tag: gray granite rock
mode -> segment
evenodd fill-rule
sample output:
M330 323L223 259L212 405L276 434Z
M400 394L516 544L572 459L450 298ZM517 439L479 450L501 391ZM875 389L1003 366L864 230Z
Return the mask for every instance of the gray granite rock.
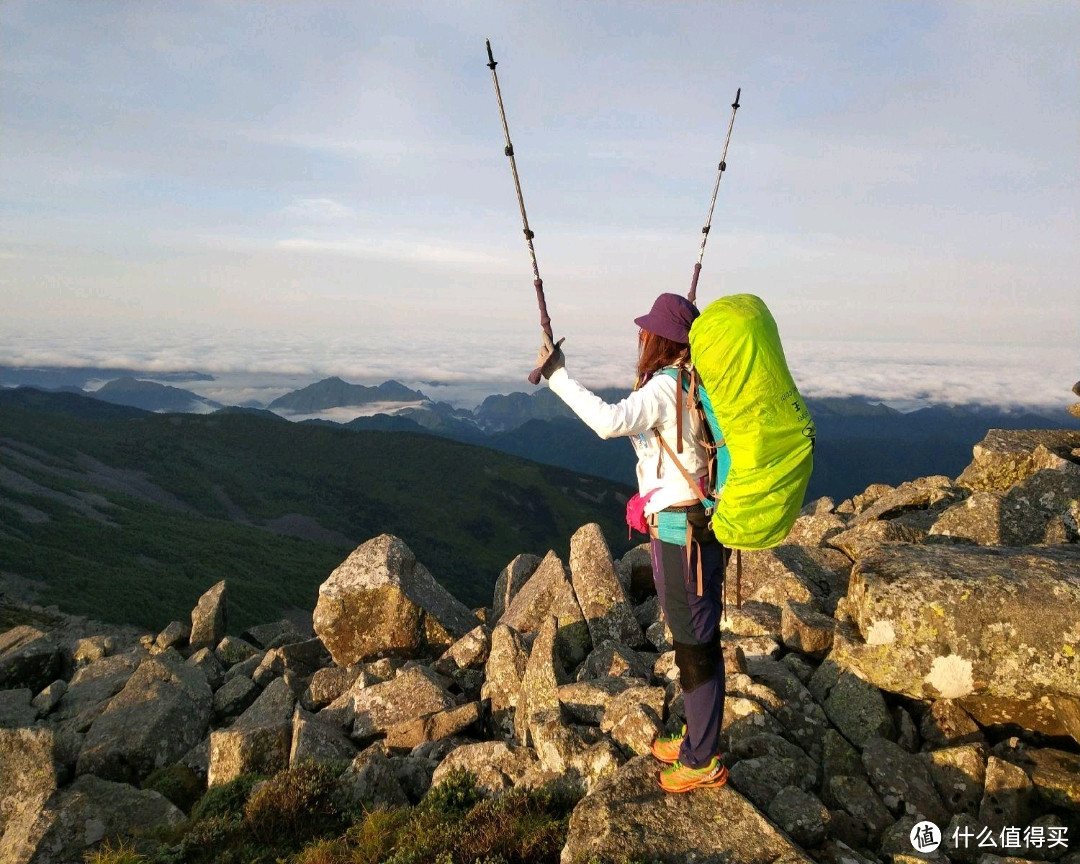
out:
M844 810L860 822L866 830L868 842L875 843L882 833L895 822L895 818L878 795L865 779L855 776L838 775L830 777L823 791L824 798L831 806Z
M206 735L211 714L213 695L203 673L163 653L158 657L145 659L91 726L79 756L77 770L81 774L93 774L104 779L138 783L154 770L173 763Z
M482 699L488 702L493 724L504 731L513 731L513 712L516 707L529 654L528 649L520 635L516 631L504 624L499 624L492 630L491 649L485 668L485 680L480 693Z
M251 679L245 676L239 675L232 678L221 686L214 694L212 704L213 714L219 721L239 717L258 697L262 690Z
M292 722L292 738L289 756L289 766L294 767L306 763L335 765L351 763L357 754L356 747L340 727L312 715L296 705Z
M1080 446L1080 430L1008 430L992 429L973 449L973 461L957 479L957 484L973 490L1006 491L1044 468L1060 468L1063 461L1072 461L1072 451Z
M216 786L234 779L245 773L255 772L272 774L288 767L292 740L292 723L295 701L291 690L283 679L275 679L231 727L212 732L210 738L210 756L208 772L208 786Z
M485 795L496 796L514 787L538 761L532 748L522 747L506 741L486 741L461 746L453 750L436 768L431 780L432 786L436 786L445 780L450 773L456 770L469 771L477 780L478 787Z
M648 682L644 680L625 677L604 677L559 685L557 692L558 701L569 718L580 723L599 725L603 719L607 705L620 694L628 690L646 687Z
M599 645L608 639L632 648L644 647L645 643L644 635L635 618L627 596L616 574L610 551L599 525L591 523L580 528L571 538L569 563L573 588L586 622L593 645Z
M447 691L442 680L425 667L413 667L403 671L391 680L357 690L351 690L352 737L357 741L363 742L372 737L384 733L392 727L400 723L450 709L455 705L454 699Z
M183 622L171 621L162 631L158 633L154 641L154 648L159 652L171 647L180 648L188 644L191 629L189 625Z
M227 593L225 580L221 580L202 595L192 611L189 643L193 649L206 648L215 648L224 637L227 626Z
M860 749L876 737L893 738L895 734L894 723L880 690L850 672L844 671L839 674L837 684L831 688L823 706L827 715L841 733L853 744Z
M401 781L397 762L391 759L380 745L373 745L358 754L348 768L339 779L338 786L346 803L355 806L360 805L368 808L408 806L412 802ZM430 771L425 769L414 800L419 798L430 783Z
M946 823L950 816L938 793L925 762L915 755L907 753L895 743L883 738L875 738L868 742L863 749L862 760L871 784L892 813L899 817L908 816L921 816L941 825Z
M539 565L541 560L538 556L529 554L520 554L514 558L500 574L496 581L493 598L491 620L496 623L501 618L507 608L522 586L528 581Z
M478 622L474 614L436 582L403 541L390 535L381 535L359 546L321 585L313 619L315 632L326 646L337 665L342 666L386 655L413 657L440 653L457 639L474 628Z
M979 821L997 833L1009 826L1025 827L1034 813L1035 795L1033 783L1023 769L991 754L987 761L983 796L978 813Z
M0 689L16 689L25 687L36 693L61 676L63 659L60 647L53 637L44 631L27 625L19 625L0 634Z
M790 602L783 604L781 618L781 634L786 648L818 659L824 658L832 646L835 623L834 619L804 604Z
M582 864L589 861L617 861L627 852L646 860L714 862L737 861L746 864L809 864L810 860L729 784L717 789L698 790L688 795L669 795L658 788L656 761L646 755L632 760L600 783L572 812L561 864Z
M515 738L522 744L532 744L534 727L538 719L552 717L558 719L561 715L557 688L569 682L557 648L558 619L552 616L542 624L534 642L523 676L514 719Z
M592 646L589 630L572 586L567 568L554 552L549 552L512 601L498 623L506 625L525 638L537 633L546 619L553 616L557 619L561 648L566 666L575 667L584 660Z
M935 786L948 811L953 814L966 813L973 816L978 815L985 784L987 755L982 745L966 744L936 750L923 754Z
M135 789L127 784L107 781L91 775L77 777L71 785L56 791L38 807L25 811L9 825L0 840L0 860L8 864L65 864L82 861L107 838L150 832L155 829L175 827L185 820L184 813L156 792Z
M767 813L771 820L799 845L805 848L812 848L820 845L825 839L830 819L828 810L817 797L795 786L786 786L778 791L768 807Z
M896 545L884 547L855 566L845 608L852 618L853 628L838 627L832 656L838 663L852 667L876 687L918 699L962 699L961 706L984 726L1002 715L1027 728L1052 734L1072 734L1080 739L1080 654L1080 548L1076 546L1002 548Z

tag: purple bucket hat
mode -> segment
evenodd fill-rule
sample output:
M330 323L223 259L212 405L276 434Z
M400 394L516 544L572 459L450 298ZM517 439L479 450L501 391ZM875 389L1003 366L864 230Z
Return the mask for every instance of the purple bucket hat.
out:
M691 325L700 313L696 306L681 295L670 293L664 293L657 298L648 314L635 319L635 323L642 329L680 344L689 344L688 336Z

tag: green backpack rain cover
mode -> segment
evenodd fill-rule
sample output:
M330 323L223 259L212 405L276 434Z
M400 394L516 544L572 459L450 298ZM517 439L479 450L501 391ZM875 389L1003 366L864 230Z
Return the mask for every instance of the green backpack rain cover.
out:
M800 511L813 466L815 426L790 374L774 319L760 297L746 294L722 297L708 305L692 325L689 336L692 361L707 392L732 461L723 492L711 518L715 537L730 548L751 550L775 547L785 539Z

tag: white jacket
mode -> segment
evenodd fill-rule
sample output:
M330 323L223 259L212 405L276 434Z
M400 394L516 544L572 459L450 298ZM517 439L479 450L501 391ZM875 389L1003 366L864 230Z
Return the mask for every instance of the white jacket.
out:
M668 374L655 374L644 386L616 404L609 404L568 375L564 367L553 372L548 382L550 389L560 397L574 413L603 439L625 436L630 437L638 459L636 470L639 492L643 496L656 489L646 506L645 513L651 514L677 503L697 500L697 496L657 441L653 430L657 429L688 473L700 482L708 470L705 450L698 444L700 420L695 412L686 410L684 394L678 399L676 379ZM682 454L677 450L677 409L683 411Z

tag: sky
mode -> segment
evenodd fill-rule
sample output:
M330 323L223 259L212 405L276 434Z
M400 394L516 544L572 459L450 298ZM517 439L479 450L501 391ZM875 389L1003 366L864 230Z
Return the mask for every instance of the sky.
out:
M0 5L0 365L123 365L157 370L196 368L220 374L339 375L353 381L500 382L524 390L540 333L531 270L484 44L490 38L551 318L573 374L592 384L626 384L632 376L637 317L661 291L687 293L736 89L742 91L697 291L700 305L730 293L758 293L776 316L793 372L805 395L860 395L893 400L1067 404L1080 371L1080 5L1071 2L491 3L3 1Z

